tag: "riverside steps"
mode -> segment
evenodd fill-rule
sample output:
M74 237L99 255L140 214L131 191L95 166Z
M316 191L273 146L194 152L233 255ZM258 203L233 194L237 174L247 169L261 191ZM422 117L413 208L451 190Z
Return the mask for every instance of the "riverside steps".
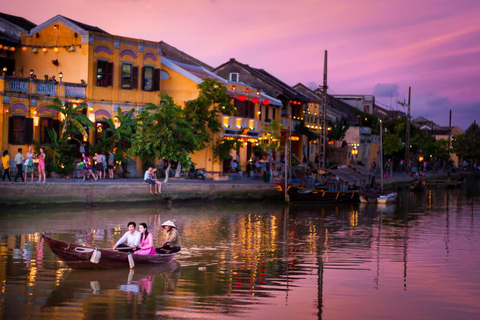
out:
M47 179L47 183L40 183L6 182L0 183L0 206L11 206L33 204L66 204L71 203L92 205L96 203L149 202L155 201L214 200L235 200L284 201L284 195L279 190L276 185L257 180L214 181L190 180L171 178L168 183L162 183L162 195L151 195L148 190L148 186L142 179L127 179L101 180L94 182L74 182L70 179ZM384 179L384 191L393 191L409 187L417 179L424 179L428 181L446 179L446 175L442 173L435 174L427 173L427 177L415 177L405 176L401 173L396 173L391 177ZM452 174L451 179L457 179L461 177L467 177L480 174L478 172L463 172ZM381 179L376 178L376 189L380 191Z

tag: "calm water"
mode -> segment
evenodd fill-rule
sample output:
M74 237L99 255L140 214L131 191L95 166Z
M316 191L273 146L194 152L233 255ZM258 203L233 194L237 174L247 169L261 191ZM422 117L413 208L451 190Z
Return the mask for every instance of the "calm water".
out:
M0 217L0 319L220 319L235 318L264 319L480 319L480 181L476 180L459 190L431 190L421 194L401 192L397 205L367 205L293 206L287 209L280 205L256 203L200 204L184 205L177 203L170 209L164 205L131 207L40 209L2 209ZM111 246L125 231L125 224L130 220L145 222L153 227L154 238L160 243L160 224L171 217L177 220L184 248L174 263L160 267L97 271L71 270L55 257L41 239L40 231L61 239L100 246Z

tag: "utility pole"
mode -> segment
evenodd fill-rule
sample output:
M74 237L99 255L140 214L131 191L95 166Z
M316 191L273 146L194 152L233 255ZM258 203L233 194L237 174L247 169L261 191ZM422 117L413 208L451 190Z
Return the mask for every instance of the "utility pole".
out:
M323 86L323 90L322 123L322 146L321 150L322 156L321 155L322 163L322 168L326 169L327 143L327 119L326 115L327 109L327 91L328 87L327 82L327 64L328 54L327 50L325 50L324 57L324 63Z
M407 111L406 126L406 131L405 152L405 166L404 164L405 175L409 175L408 168L409 153L410 145L410 116L411 96L411 87L409 87L408 100L408 104L405 103L405 100L403 103L399 101L398 103L404 107L406 106L408 107Z
M449 131L448 148L448 162L450 159L451 144L452 132L451 124L452 116L452 111L450 108L449 117Z

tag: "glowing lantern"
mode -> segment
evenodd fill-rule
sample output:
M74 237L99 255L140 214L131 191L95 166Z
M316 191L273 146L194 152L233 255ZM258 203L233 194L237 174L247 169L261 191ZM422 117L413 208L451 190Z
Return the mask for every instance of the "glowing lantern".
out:
M259 103L260 100L257 98L252 98L251 100L254 104Z
M263 106L264 104L265 106L270 104L270 101L268 100L263 100L262 102Z
M23 46L22 49L22 51L27 51L27 47L25 46Z
M245 101L246 100L246 96L240 95L242 96L238 96L238 100L241 101Z
M11 47L10 50L10 51L14 52L12 51L15 51L15 47Z
M60 50L56 47L53 49L55 53L56 53Z

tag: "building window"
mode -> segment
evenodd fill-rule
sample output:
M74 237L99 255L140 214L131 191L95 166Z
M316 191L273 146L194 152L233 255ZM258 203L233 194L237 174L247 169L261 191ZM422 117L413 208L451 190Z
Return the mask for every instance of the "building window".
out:
M9 118L9 133L8 140L9 144L20 145L29 144L33 142L33 118L28 118L21 116L13 116Z
M170 77L168 73L169 72L167 72L163 70L161 70L161 79L170 79Z
M121 88L124 89L131 89L132 87L132 70L133 66L130 64L122 63L121 76Z
M275 120L276 118L276 110L275 106L272 110L272 120Z
M237 116L240 117L255 119L255 104L248 100L244 101L241 101L237 99L234 100L234 105L237 110Z
M235 82L239 82L239 73L230 73L230 81Z
M109 63L108 61L97 60L97 86L105 87L114 85L113 84L113 63Z
M154 68L152 67L143 67L142 86L142 90L147 91L153 91L153 74Z
M39 122L40 132L40 143L48 143L52 142L52 141L49 134L50 129L53 129L59 136L60 121L58 120L53 119L49 118L40 118L40 124Z

